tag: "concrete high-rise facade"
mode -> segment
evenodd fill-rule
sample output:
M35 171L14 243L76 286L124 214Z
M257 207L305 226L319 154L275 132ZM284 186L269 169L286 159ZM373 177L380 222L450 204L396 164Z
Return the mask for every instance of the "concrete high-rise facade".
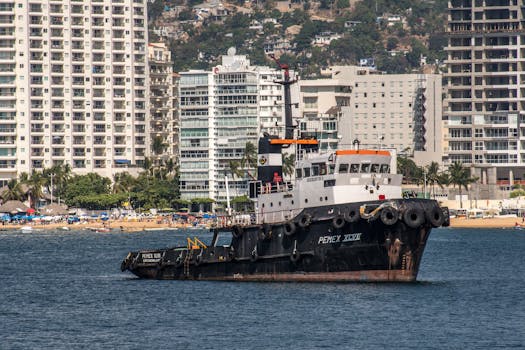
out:
M524 2L516 0L449 0L447 31L448 33L446 85L447 93L445 103L444 120L445 124L445 159L448 163L461 162L470 167L480 179L479 183L506 186L512 185L514 181L525 181L525 38L523 34L525 27L525 19L523 11Z
M161 162L165 162L170 159L175 162L178 157L178 122L177 93L178 75L174 74L171 59L171 53L167 46L163 43L150 43L148 47L150 87L150 134L147 143L150 147L151 156L155 164L160 165Z
M238 55L231 48L226 56L222 56L222 64L210 71L192 71L180 73L179 93L180 123L180 183L181 197L185 199L210 198L219 201L226 201L226 176L228 177L230 196L234 197L247 194L248 190L246 180L255 175L254 165L246 162L246 144L250 143L257 148L260 132L267 131L274 134L282 131L284 116L284 88L275 81L284 79L282 72L273 68L251 66L246 56Z
M8 0L0 3L0 183L23 173L69 163L74 173L96 172L105 177L134 165L142 165L147 152L146 140L148 135L148 92L146 0L55 1L51 0L36 1Z
M432 161L440 162L442 157L441 128L442 111L441 106L441 76L437 74L384 74L368 67L348 66L336 66L330 68L326 73L330 74L330 78L313 80L301 80L299 84L302 103L300 113L304 120L301 125L301 129L316 133L323 148L352 148L357 141L361 147L385 148L396 149L398 153L405 152L413 153L417 163L424 165ZM324 119L319 122L315 121L319 116Z

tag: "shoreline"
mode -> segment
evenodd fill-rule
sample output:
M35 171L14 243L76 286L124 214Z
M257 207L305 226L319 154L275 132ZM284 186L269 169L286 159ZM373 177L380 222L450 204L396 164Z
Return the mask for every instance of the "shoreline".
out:
M11 223L0 226L0 230L19 230L25 227L32 227L35 231L46 230L62 230L66 231L83 230L112 229L108 232L114 233L123 232L132 232L152 230L169 230L195 228L195 226L187 224L175 223L158 222L155 220L135 221L117 220L109 220L104 222L97 220L95 221L91 221L69 224L67 222L49 223L38 223L12 224ZM206 226L196 226L199 228L206 229Z
M188 224L159 222L155 220L136 221L116 220L110 220L103 222L98 220L79 223L69 224L67 222L53 223L44 223L8 224L0 226L0 230L19 230L23 227L30 226L36 231L45 230L65 230L64 228L71 230L77 230L90 229L95 231L97 229L110 228L112 233L123 232L132 232L152 230L162 230L191 229L196 227ZM450 228L513 228L517 226L525 227L525 223L521 218L515 217L505 217L503 218L478 218L474 219L458 218L450 218ZM209 229L211 225L200 225L196 228Z

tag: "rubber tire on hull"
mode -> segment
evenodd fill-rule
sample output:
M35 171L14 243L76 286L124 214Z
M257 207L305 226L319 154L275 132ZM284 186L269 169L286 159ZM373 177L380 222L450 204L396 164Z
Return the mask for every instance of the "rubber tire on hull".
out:
M342 216L335 216L332 221L332 225L335 229L339 229L343 228L346 223L344 217Z
M384 224L388 226L394 225L398 220L399 215L396 209L392 207L386 207L381 210L380 218L383 223Z
M436 228L442 226L445 221L445 217L441 208L437 207L433 207L430 211L427 212L427 219L434 228Z
M353 206L352 206L348 208L348 209L344 214L344 218L347 222L352 223L358 222L360 218L359 209L360 208Z
M283 230L286 236L291 236L295 234L296 230L296 226L294 222L292 221L288 221L290 222L286 222L283 226Z
M301 253L299 251L295 250L290 256L290 258L291 262L295 264L299 261L301 257Z
M407 226L411 227L412 228L417 228L423 224L425 220L424 214L422 210L418 208L414 207L408 207L403 214L403 220Z
M311 224L312 218L310 214L306 213L307 214L303 214L299 219L298 224L301 228L305 228L307 227Z

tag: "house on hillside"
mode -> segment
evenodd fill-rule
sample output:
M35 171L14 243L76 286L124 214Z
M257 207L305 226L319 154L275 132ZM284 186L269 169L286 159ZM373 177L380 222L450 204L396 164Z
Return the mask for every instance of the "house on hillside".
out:
M215 0L211 0L211 1L200 4L194 6L193 9L199 21L203 21L207 19L216 22L221 22L225 20L232 12L224 6L220 1Z
M342 35L337 33L331 32L322 32L319 34L315 35L314 39L312 41L312 45L317 46L327 46L334 40L336 40L342 38Z

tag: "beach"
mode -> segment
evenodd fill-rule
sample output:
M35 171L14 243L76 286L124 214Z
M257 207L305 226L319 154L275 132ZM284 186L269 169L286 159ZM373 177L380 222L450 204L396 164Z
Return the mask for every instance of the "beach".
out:
M172 229L194 227L186 223L173 222L164 220L149 219L145 219L141 221L133 220L116 220L112 219L107 221L93 220L68 224L66 222L50 223L41 223L37 222L21 224L6 224L0 227L2 230L17 230L23 227L30 226L38 230L43 229L50 230L63 229L66 227L72 230L109 228L113 232L129 232L150 230ZM457 228L513 228L519 225L525 225L521 218L513 217L501 217L497 218L478 218L474 219L458 218L450 218L450 227ZM211 227L211 221L206 224L198 225L204 229Z
M94 229L92 230L107 228L111 229L111 232L129 232L160 229L172 229L194 227L189 224L152 219L145 219L141 221L135 220L117 220L111 219L106 221L98 220L93 220L69 224L66 222L47 222L43 223L39 222L33 222L21 224L14 224L10 223L2 226L0 228L4 230L17 230L29 226L36 230L52 230L69 228L71 230Z

